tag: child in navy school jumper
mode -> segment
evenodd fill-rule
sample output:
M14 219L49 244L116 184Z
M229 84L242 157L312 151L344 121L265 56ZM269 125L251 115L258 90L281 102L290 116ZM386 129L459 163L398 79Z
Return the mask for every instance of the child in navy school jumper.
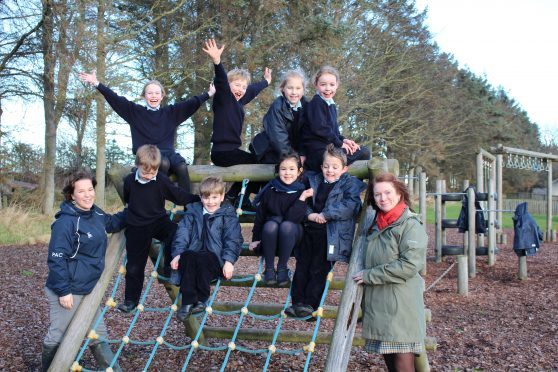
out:
M155 80L148 81L144 87L141 95L145 102L145 106L131 102L124 97L120 96L97 80L95 70L91 74L83 73L78 74L81 80L96 87L116 113L130 125L132 141L132 150L135 155L137 150L143 144L155 144L159 149L162 155L160 170L167 175L173 173L177 176L179 186L190 192L190 183L186 160L174 149L174 141L178 126L193 115L204 102L215 93L215 88L211 84L208 92L177 103L161 107L161 103L165 95L165 90L161 83Z
M271 83L271 71L265 67L264 80L250 85L250 75L247 70L239 69L232 70L227 74L221 62L221 55L225 46L218 48L214 39L207 40L203 49L213 61L215 72L214 84L216 91L213 101L213 110L214 114L213 125L211 159L215 165L226 167L239 164L252 164L258 162L251 153L244 151L239 148L242 144L242 129L245 116L244 106L254 99L257 95ZM241 183L235 183L227 194L227 199L233 199L239 194ZM259 184L249 184L250 191L257 191Z
M302 237L302 223L305 217L306 209L306 199L314 194L311 188L307 189L300 179L303 170L299 155L295 153L282 154L276 169L278 176L269 182L260 192L256 198L256 217L252 231L253 237L248 249L253 250L260 246L260 250L265 260L264 282L269 285L278 284L282 286L288 284L290 280L287 265L291 253ZM275 268L274 263L276 252L278 256L277 272Z
M189 205L183 218L180 222L172 246L172 253L173 259L171 263L173 284L180 284L180 290L182 297L182 304L176 315L181 322L185 320L192 314L203 312L209 298L211 281L221 276L228 280L232 277L235 263L239 256L243 240L240 224L234 208L229 204L222 204L225 193L225 184L220 178L211 176L203 180L200 185L200 192L201 202Z
M136 307L140 299L144 278L144 272L147 261L149 249L153 238L157 239L164 244L164 264L166 277L170 274L170 248L177 226L175 222L171 221L165 210L165 199L184 206L199 199L199 198L174 185L167 176L158 171L161 160L160 150L154 145L143 145L136 151L136 162L137 170L125 177L123 186L124 200L128 207L127 220L127 228L125 232L127 257L125 295L124 302L118 306L118 310L129 313Z
M255 136L250 148L257 158L258 162L266 164L277 164L282 154L294 152L299 153L301 113L307 101L304 95L306 83L306 77L302 70L290 70L286 72L279 87L282 95L276 98L269 108L263 119L263 125L264 131Z
M313 80L317 93L304 109L304 122L301 133L301 154L306 155L305 167L310 170L319 172L322 159L322 155L325 150L327 145L331 143L336 147L341 148L347 155L347 166L358 160L366 160L370 159L370 152L368 148L358 145L355 141L345 138L340 134L337 119L337 110L333 99L339 85L339 75L336 69L330 66L323 66L316 74Z
M285 313L290 316L303 317L310 316L319 306L324 289L327 276L336 261L348 262L352 251L352 243L355 227L355 220L361 208L360 193L367 187L362 181L348 174L347 157L343 150L330 144L323 155L322 173L314 174L307 178L310 186L313 190L312 206L307 210L307 223L305 224L303 241L296 257L296 267L291 290L293 306L286 309Z

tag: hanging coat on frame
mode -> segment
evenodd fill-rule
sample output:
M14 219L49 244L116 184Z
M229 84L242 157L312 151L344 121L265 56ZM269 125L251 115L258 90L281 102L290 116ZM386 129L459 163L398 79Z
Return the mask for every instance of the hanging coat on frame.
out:
M519 256L534 256L540 247L540 243L543 239L543 234L533 218L528 212L528 202L524 202L516 206L515 215L512 217L514 225L514 235L513 248L515 253Z
M471 186L464 191L465 195L463 196L462 203L462 207L458 218L457 225L460 233L463 233L469 230L468 221L468 201L467 190L471 187L474 191L474 187ZM476 234L485 234L487 231L487 222L484 216L484 213L478 200L475 200L476 220L475 218L476 230ZM476 190L475 193L476 196Z

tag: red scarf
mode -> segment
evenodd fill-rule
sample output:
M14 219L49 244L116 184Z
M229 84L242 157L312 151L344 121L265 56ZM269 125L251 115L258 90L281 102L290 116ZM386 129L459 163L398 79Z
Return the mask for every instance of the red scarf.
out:
M376 219L376 223L379 229L382 230L393 223L402 215L404 211L407 206L403 200L402 200L393 208L389 212L379 211Z

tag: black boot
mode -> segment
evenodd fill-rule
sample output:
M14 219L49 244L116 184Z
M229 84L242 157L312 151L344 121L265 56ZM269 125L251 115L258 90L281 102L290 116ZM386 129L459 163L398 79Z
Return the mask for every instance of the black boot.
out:
M41 371L43 372L47 372L54 358L56 353L59 346L60 345L51 345L43 344L42 357L42 362Z
M108 368L114 357L114 355L107 342L101 342L90 346L92 353L95 358L100 369L104 370ZM117 361L112 368L114 372L120 372L122 371L119 366Z

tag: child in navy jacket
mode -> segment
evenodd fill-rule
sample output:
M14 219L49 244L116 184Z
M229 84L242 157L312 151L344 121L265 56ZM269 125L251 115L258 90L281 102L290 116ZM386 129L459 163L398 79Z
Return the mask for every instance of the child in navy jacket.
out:
M226 167L239 164L252 164L258 162L251 153L244 151L239 148L242 144L242 131L245 115L244 106L254 99L257 95L271 83L271 71L265 67L264 80L250 85L250 75L248 71L241 69L233 69L227 74L221 62L221 55L224 49L224 44L219 49L214 39L209 39L205 44L204 51L211 57L215 70L215 76L214 83L216 91L213 101L213 110L214 114L213 125L211 159L215 165ZM236 182L227 194L229 199L234 199L240 191L241 184ZM259 185L251 184L250 191L257 191Z
M177 312L177 318L181 321L185 320L192 314L203 312L209 298L211 281L221 276L227 279L231 279L234 269L234 265L239 256L243 240L239 221L234 209L230 204L222 204L225 192L225 184L220 178L209 176L200 183L200 193L201 201L188 206L184 218L180 221L177 232L172 245L172 256L171 267L173 271L171 282L179 284L182 297L182 303L180 308Z
M145 100L146 106L137 104L128 100L123 96L119 96L108 87L102 84L97 80L95 70L91 74L83 73L78 74L81 80L96 87L116 113L130 125L132 140L132 150L134 155L139 147L145 144L155 144L161 152L161 171L166 174L174 173L177 177L179 186L190 192L190 183L186 160L174 149L174 141L178 126L192 116L204 102L215 93L215 88L211 84L208 92L171 105L161 106L161 102L165 96L165 89L159 81L153 80L146 83L141 96Z

